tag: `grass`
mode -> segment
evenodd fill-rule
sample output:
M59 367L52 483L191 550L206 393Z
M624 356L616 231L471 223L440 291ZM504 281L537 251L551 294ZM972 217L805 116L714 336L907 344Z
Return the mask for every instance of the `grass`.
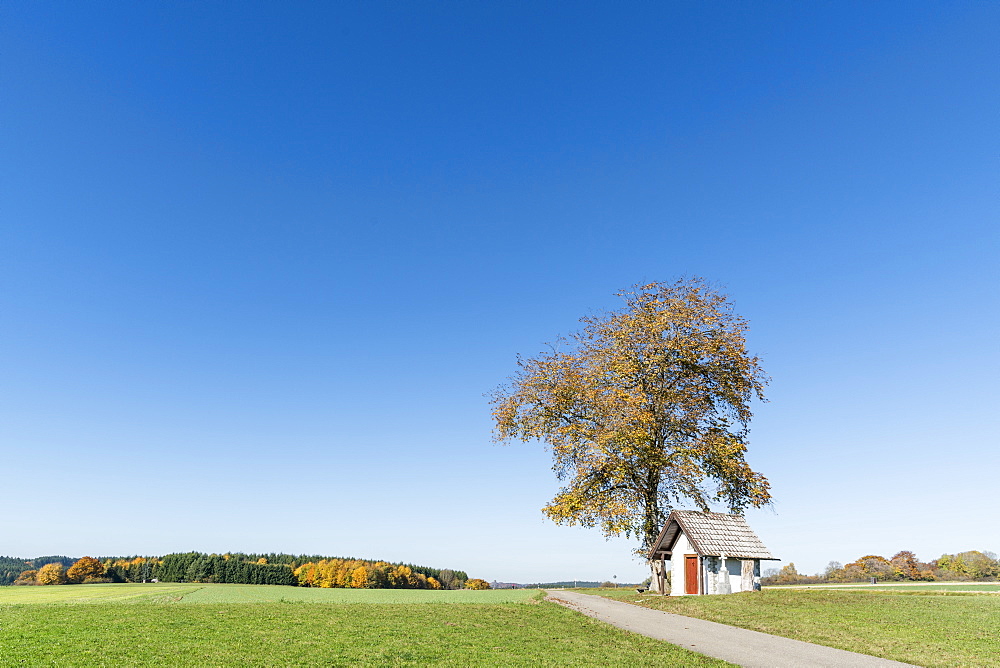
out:
M91 585L32 586L14 586L0 587L0 606L15 604L89 603L128 602L152 601L161 598L165 599L178 597L195 590L202 585L162 584L136 585L132 584L95 584Z
M633 665L724 666L728 664L661 642L617 629L540 599L537 591L438 592L361 590L320 590L244 585L86 585L65 587L0 588L0 665L119 666L185 665L238 666L400 666L421 665L468 666L572 666ZM397 594L410 595L410 603L392 602ZM418 596L424 594L445 594L435 599Z
M906 591L932 591L955 592L1000 592L1000 585L992 584L958 584L954 585L893 585L887 586L869 585L870 590L893 591L899 590Z
M787 589L719 596L682 597L639 596L634 590L580 590L661 610L899 661L925 666L997 666L1000 662L1000 596L937 591L915 586L915 591L857 589L853 590L816 589L804 590Z
M888 591L939 591L964 592L968 591L985 592L1000 592L1000 584L964 583L937 583L933 584L884 584L880 585L862 584L858 585L828 584L804 586L788 587L798 589L858 589ZM772 586L766 589L774 589Z
M0 605L11 604L62 603L68 604L119 603L268 603L290 602L347 604L430 603L493 604L528 601L538 592L534 590L489 590L485 591L455 590L450 591L408 590L330 589L259 585L219 584L108 584L29 587L0 587Z

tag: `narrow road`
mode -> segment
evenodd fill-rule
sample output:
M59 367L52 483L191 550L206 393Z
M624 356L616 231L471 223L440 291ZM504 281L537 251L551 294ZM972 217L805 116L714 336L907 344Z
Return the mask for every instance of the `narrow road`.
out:
M598 596L558 590L547 590L547 599L617 627L674 644L699 653L749 668L800 668L813 667L846 668L869 668L912 665L712 622L646 608Z

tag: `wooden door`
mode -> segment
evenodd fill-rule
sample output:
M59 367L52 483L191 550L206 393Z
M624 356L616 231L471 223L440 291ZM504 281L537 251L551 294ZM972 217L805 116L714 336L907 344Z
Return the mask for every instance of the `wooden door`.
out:
M685 555L685 594L699 594L698 579L698 559L697 555Z

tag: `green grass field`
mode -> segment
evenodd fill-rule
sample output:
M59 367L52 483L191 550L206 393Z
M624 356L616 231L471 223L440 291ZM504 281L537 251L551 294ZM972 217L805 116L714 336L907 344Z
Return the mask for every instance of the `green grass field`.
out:
M59 603L66 604L119 603L327 603L337 604L438 603L494 604L528 601L539 592L532 590L489 590L485 591L455 590L448 591L416 590L327 589L261 585L219 584L190 584L160 583L156 584L109 584L30 587L0 587L0 605L15 604Z
M988 591L1000 592L1000 584L977 582L931 582L915 584L909 584L881 582L877 584L859 583L828 583L809 585L771 585L763 588L767 590L796 589L873 589L878 591Z
M868 589L884 591L927 591L950 592L996 592L1000 593L1000 585L994 584L959 584L955 585L889 585L885 586L869 585Z
M860 589L882 591L932 591L955 592L1000 592L1000 584L966 583L935 583L933 584L882 584L840 585L832 584L814 585L806 587L787 587L798 589L829 589L852 590ZM768 587L765 589L780 589L776 587Z
M583 593L593 593L661 610L923 666L1000 666L1000 595L944 592L917 586L903 590L898 588L841 590L831 589L766 589L762 592L722 596L670 597L639 595L634 590L577 590Z
M177 665L218 666L397 666L420 665L471 666L662 666L722 666L729 665L662 642L621 631L539 598L539 591L509 591L328 590L270 586L161 584L157 585L84 585L57 587L0 587L0 665L117 666Z

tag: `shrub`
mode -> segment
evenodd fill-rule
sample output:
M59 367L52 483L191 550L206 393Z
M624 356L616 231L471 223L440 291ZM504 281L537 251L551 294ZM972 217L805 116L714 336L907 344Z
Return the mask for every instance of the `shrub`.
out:
M41 585L57 585L66 583L66 576L64 567L59 563L52 563L42 566L39 570L36 577L37 583Z
M22 586L29 585L36 585L39 583L36 581L38 570L31 569L33 570L26 570L19 574L12 584L15 585Z

